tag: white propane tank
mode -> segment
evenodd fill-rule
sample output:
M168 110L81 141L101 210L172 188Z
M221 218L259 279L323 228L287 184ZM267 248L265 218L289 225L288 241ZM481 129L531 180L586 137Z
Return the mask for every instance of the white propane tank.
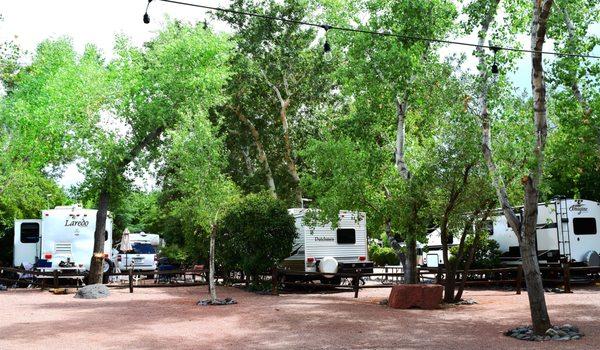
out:
M319 271L322 273L337 273L338 269L338 262L334 257L330 257L328 256L320 260L319 265ZM334 277L333 275L325 275L323 276L329 278Z

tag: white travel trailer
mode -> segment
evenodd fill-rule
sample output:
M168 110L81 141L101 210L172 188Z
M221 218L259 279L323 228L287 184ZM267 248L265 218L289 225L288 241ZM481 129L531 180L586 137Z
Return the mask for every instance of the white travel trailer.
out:
M566 260L576 265L589 266L600 266L600 236L599 232L600 218L600 203L592 201L561 198L557 197L551 201L538 204L537 232L536 241L539 263L544 264L559 263ZM502 259L506 264L519 263L520 257L520 252L517 238L508 224L504 215L499 211L491 219L489 237L497 242L502 253ZM432 267L442 264L441 241L438 229L429 234L428 251L426 258L427 266ZM521 216L521 207L516 215Z
M93 254L94 234L96 223L96 210L82 208L79 204L70 206L59 206L49 210L42 210L42 219L31 219L15 220L14 233L14 255L13 262L14 266L26 265L33 266L46 270L71 270L76 269L89 270L90 261ZM105 270L109 269L111 263L112 231L112 220L109 213L106 224L104 249L105 255Z
M138 243L146 243L151 245L156 248L158 248L164 245L162 240L158 234L147 233L143 232L138 232L140 233L130 233L129 235L129 239L131 244Z
M338 228L333 228L331 224L320 224L314 227L305 224L304 217L310 209L294 208L287 211L294 216L298 235L295 240L291 256L284 260L284 267L296 271L331 273L353 271L360 267L364 272L372 272L373 263L369 261L367 255L368 249L366 223L366 214L340 210Z

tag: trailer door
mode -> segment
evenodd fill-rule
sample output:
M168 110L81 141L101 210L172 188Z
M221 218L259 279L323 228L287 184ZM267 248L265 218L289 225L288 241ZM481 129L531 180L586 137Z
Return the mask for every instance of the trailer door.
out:
M13 266L19 266L22 264L26 265L28 264L32 265L36 262L36 258L39 257L39 246L41 235L41 220L37 219L28 219L26 220L16 220L14 230L14 249Z

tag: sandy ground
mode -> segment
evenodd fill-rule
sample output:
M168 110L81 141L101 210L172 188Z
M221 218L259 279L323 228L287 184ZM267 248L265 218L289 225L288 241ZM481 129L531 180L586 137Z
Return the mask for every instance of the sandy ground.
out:
M448 307L438 310L396 310L378 305L378 301L387 296L389 289L362 290L358 299L352 299L352 293L320 294L286 294L278 296L267 296L252 294L233 288L222 288L218 290L220 297L230 296L238 300L239 304L227 306L200 307L195 305L196 300L207 297L206 287L136 289L132 295L125 289L111 289L111 296L101 300L75 300L72 295L53 295L47 291L19 290L0 292L0 349L229 349L462 349L600 349L600 287L578 289L572 294L546 294L553 324L571 323L579 326L586 335L582 340L565 342L525 342L503 336L502 332L511 327L529 323L527 296L496 290L467 291L465 297L475 299L480 304Z

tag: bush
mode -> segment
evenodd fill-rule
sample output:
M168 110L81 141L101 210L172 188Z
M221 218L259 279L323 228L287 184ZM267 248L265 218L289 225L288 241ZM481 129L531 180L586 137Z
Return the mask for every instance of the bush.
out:
M492 268L500 266L501 261L500 259L501 253L499 249L499 244L494 240L484 237L480 242L475 254L474 259L471 265L470 269L479 269ZM473 243L474 237L470 236L465 241L465 252L463 260L458 265L459 269L463 269L469 250ZM456 259L458 252L458 245L450 248L451 259Z
M288 212L284 202L274 198L269 193L249 194L228 210L220 222L217 240L217 248L216 253L219 264L226 270L242 270L246 275L255 277L260 274L268 272L285 258L289 257L292 250L293 242L296 235L295 220Z
M160 256L166 258L170 264L178 265L180 266L189 263L189 254L185 250L174 244L172 244L162 248L160 252Z
M400 262L398 257L394 249L390 247L381 247L377 245L371 245L369 248L369 257L371 261L373 261L376 266L393 265L398 265Z

